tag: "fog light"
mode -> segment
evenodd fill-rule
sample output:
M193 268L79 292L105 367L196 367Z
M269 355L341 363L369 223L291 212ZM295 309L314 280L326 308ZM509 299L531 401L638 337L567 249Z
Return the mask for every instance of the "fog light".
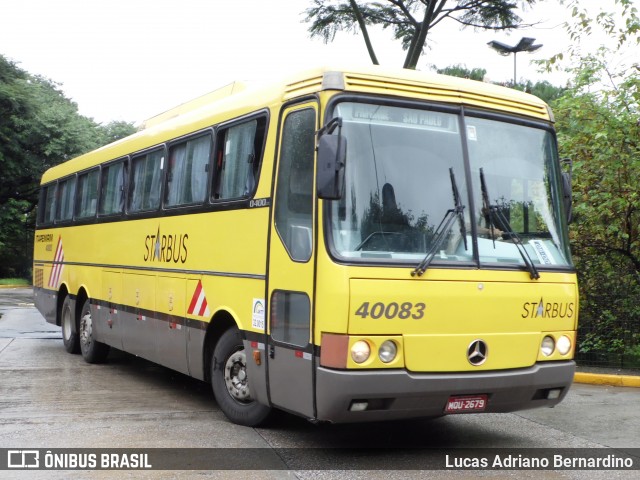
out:
M351 356L354 362L359 364L365 362L369 358L370 354L370 348L368 343L363 340L359 340L352 345L351 350Z
M570 338L564 335L558 339L557 344L557 348L560 354L562 355L566 355L570 352L572 345Z
M560 397L562 390L563 389L551 389L548 391L547 398L547 399L552 400L557 399Z
M544 356L548 356L552 355L555 347L555 343L554 339L550 336L545 336L541 344L541 351Z
M380 360L384 363L389 363L393 361L396 357L397 353L397 347L395 343L391 340L386 340L388 341L383 342L379 349L378 354Z
M368 406L368 402L364 401L353 401L350 406L349 410L352 411L363 411L367 410Z

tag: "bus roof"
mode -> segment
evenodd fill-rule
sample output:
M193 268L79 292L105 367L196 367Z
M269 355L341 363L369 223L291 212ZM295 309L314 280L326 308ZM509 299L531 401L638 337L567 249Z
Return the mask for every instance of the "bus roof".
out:
M307 95L332 90L411 98L496 110L553 122L549 108L543 101L534 96L513 89L477 81L406 69L393 69L377 66L356 67L321 67L297 73L282 80L258 86L235 82L146 120L137 133L51 168L45 172L42 178L42 184L101 163L127 155L230 119Z

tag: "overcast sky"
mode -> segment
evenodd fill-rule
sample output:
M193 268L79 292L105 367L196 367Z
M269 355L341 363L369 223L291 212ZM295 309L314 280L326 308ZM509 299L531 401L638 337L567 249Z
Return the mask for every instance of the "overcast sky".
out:
M370 63L360 35L340 34L333 43L326 45L319 39L310 39L301 12L312 3L307 0L3 0L0 15L0 53L31 73L41 75L60 83L65 95L77 103L80 113L101 122L123 120L138 123L156 114L236 80L256 80L279 77L282 73L321 64L355 64ZM562 50L567 39L561 25L568 15L556 0L540 0L536 6L523 14L528 22L541 22L536 27L511 33L462 31L456 22L449 20L438 25L430 35L431 47L419 64L418 69L427 70L433 63L439 68L461 63L470 68L485 68L492 81L507 81L513 78L513 57L502 57L486 45L489 40L498 40L514 46L523 35L533 37L545 46L535 53L518 55L518 77L536 80L547 79L559 85L564 81L562 75L552 76L537 73L530 60L548 58ZM389 32L375 32L373 39L377 54L383 65L401 67L405 54Z

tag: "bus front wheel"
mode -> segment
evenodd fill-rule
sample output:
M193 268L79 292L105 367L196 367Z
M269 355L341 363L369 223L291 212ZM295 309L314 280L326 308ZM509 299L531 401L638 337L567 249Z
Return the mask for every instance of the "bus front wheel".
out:
M247 361L240 331L236 328L232 328L224 332L215 346L211 363L211 379L213 394L219 406L225 415L234 423L246 426L257 426L265 421L271 411L270 407L258 403L251 395L250 385L246 367Z
M75 354L80 353L80 348L79 337L75 323L75 318L70 297L67 295L63 302L61 310L61 323L63 344L66 351L69 353Z
M85 361L89 363L102 363L106 358L110 349L109 345L96 341L90 305L90 301L87 299L84 304L81 313L79 325L79 342L82 355Z

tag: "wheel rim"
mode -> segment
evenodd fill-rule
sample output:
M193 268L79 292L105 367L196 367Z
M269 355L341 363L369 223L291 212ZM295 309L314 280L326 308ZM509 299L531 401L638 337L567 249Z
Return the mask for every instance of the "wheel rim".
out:
M63 331L63 336L65 340L69 340L72 334L71 314L70 309L66 308L63 311L62 327Z
M86 348L90 346L92 342L92 323L91 314L88 312L82 316L80 323L80 340L82 345Z
M228 393L237 402L245 404L249 403L253 400L250 393L246 365L246 355L242 349L233 353L227 360L225 364L224 378Z

